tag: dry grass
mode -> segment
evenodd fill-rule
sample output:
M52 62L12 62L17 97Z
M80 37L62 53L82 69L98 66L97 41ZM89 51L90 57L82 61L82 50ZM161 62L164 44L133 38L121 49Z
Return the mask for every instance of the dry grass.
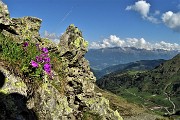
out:
M169 120L167 119L166 119L160 116L156 115L153 113L152 113L145 108L144 108L133 103L128 102L128 101L123 98L112 93L101 89L99 87L95 86L95 91L98 92L102 93L102 96L109 100L110 105L111 109L116 110L117 110L124 119L125 120L155 120L159 118L160 119Z

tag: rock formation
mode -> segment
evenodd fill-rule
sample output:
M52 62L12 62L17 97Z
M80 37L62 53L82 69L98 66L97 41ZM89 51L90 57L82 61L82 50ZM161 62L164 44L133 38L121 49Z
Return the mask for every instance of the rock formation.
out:
M51 73L51 77L43 71L39 72L37 69L28 66L24 66L13 64L18 62L9 62L12 59L4 58L5 50L0 50L0 78L1 76L0 85L0 119L3 120L37 120L35 119L44 120L85 120L87 114L91 116L95 116L103 120L122 120L118 112L113 110L109 108L109 101L102 97L100 93L94 93L94 84L96 79L90 69L88 61L83 57L87 51L88 42L84 40L82 36L82 32L76 27L74 25L70 25L62 36L58 45L57 45L46 39L40 37L38 32L40 27L41 20L37 18L33 17L15 18L10 18L10 16L6 5L0 1L0 33L1 31L0 44L1 48L3 48L4 43L10 39L10 43L17 45L18 49L16 54L23 49L24 49L26 53L26 49L19 46L27 42L27 47L29 43L30 44L35 44L39 47L48 49L48 54L51 58ZM22 64L24 58L17 58ZM29 61L24 61L28 64Z

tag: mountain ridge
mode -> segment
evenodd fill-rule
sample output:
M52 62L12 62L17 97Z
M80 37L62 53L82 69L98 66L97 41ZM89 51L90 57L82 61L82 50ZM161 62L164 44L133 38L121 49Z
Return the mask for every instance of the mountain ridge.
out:
M97 79L101 78L103 76L111 73L117 71L137 70L141 71L150 70L157 66L166 60L160 59L158 60L142 60L134 62L126 63L128 64L120 64L108 67L104 69L100 70L94 70L91 68L93 72Z
M161 49L152 50L140 49L133 47L127 47L123 48L119 47L112 47L114 48L109 48L93 49L89 49L86 55L85 56L86 59L89 60L91 68L95 69L96 70L101 70L114 65L123 64L137 61L142 60L149 60L160 59L164 59L166 60L171 59L171 58L179 53L179 51L173 50L174 51L169 51Z

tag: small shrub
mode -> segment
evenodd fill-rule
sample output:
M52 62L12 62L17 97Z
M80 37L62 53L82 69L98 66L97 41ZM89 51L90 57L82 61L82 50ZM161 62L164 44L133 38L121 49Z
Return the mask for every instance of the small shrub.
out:
M83 113L83 117L82 120L102 120L102 117L98 114L91 111L87 111Z
M0 35L0 40L1 50L0 55L1 59L15 66L19 66L19 72L27 76L32 77L36 77L36 79L42 79L43 71L45 71L49 76L51 79L51 69L50 58L48 54L48 49L46 48L39 48L39 45L37 44L31 43L28 41L24 41L21 45L20 43L16 43L12 40L7 37L6 37L1 34Z

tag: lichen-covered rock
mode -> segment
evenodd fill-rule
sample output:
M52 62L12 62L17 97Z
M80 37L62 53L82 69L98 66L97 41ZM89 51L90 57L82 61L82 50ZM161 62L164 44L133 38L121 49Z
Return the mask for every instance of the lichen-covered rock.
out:
M3 30L10 32L8 33L12 33L11 36L16 37L18 36L13 36L13 34L18 35L19 39L26 40L30 40L34 42L38 42L39 37L40 39L39 31L42 20L38 18L34 17L30 17L16 18L10 18L10 15L8 10L7 5L5 5L1 0L0 3L0 31L4 31ZM8 36L9 36L9 34L5 32L5 35Z
M0 63L1 64L0 67L0 120L37 120L37 116L35 115L34 111L30 109L26 106L27 100L27 87L26 85L21 78L17 77L11 73Z
M70 25L62 36L60 40L59 47L60 45L60 55L64 60L66 63L67 67L65 71L69 71L67 72L66 73L67 85L65 91L66 89L66 95L68 98L69 106L73 109L74 115L80 119L82 116L83 112L89 111L93 111L93 112L102 116L102 119L107 120L122 120L122 119L117 111L114 112L114 111L109 108L109 104L108 100L104 98L97 95L94 91L94 83L96 79L90 69L88 61L84 58L84 56L87 51L87 47L88 43L83 39L81 31L76 27L74 25Z
M16 31L12 29L11 26L12 22L10 16L7 6L8 5L5 5L1 0L0 2L0 31L5 30L10 32L14 34L17 34L14 32Z
M39 36L39 31L41 24L42 20L38 18L34 17L24 17L22 18L14 18L12 19L12 23L11 28L12 26L13 30L15 30L17 34L22 36L25 39L29 39L29 40L33 38L34 37L39 37L40 35Z
M37 89L35 97L33 101L35 110L37 115L38 115L40 120L69 120L67 119L71 117L69 116L72 112L72 107L71 109L68 105L67 97L63 95L53 86L49 83L44 83Z
M4 84L0 90L0 92L5 93L3 94L18 93L22 95L27 96L27 89L28 89L26 85L20 77L17 77L11 73L2 66L0 65L0 69L0 73L5 76L4 83ZM3 63L0 63L1 64ZM2 80L2 77L1 78Z
M7 6L8 5L5 5L1 0L0 3L0 24L9 25L10 25L11 21L10 20L9 12Z
M6 5L4 5L1 1L0 4L1 9L0 13L3 13L0 18L1 22L0 32L13 41L20 45L23 41L38 43L42 47L47 47L52 56L56 56L55 62L52 66L53 80L50 80L47 76L47 74L42 73L41 81L36 81L34 77L29 77L21 73L19 77L16 77L15 73L18 71L8 71L3 65L3 61L2 61L2 66L0 66L0 73L5 76L0 82L0 119L4 120L8 119L21 120L37 120L35 119L44 120L82 120L84 113L90 111L97 115L97 114L104 120L122 120L118 112L110 109L108 100L102 97L94 92L94 84L96 80L93 74L90 70L89 62L83 57L87 51L88 42L84 40L82 33L78 28L73 25L70 25L62 36L58 45L53 44L47 40L40 38L38 30L39 31L41 20L33 17L13 18L14 19L8 18L11 21L8 24L2 20L9 16Z
M112 111L114 110L110 109L109 105L109 101L106 99L102 97L94 96L94 97L87 99L82 100L85 101L86 104L90 110L96 112L94 113L98 113L101 117L102 115L102 119L109 120L123 120L122 118L117 111Z

